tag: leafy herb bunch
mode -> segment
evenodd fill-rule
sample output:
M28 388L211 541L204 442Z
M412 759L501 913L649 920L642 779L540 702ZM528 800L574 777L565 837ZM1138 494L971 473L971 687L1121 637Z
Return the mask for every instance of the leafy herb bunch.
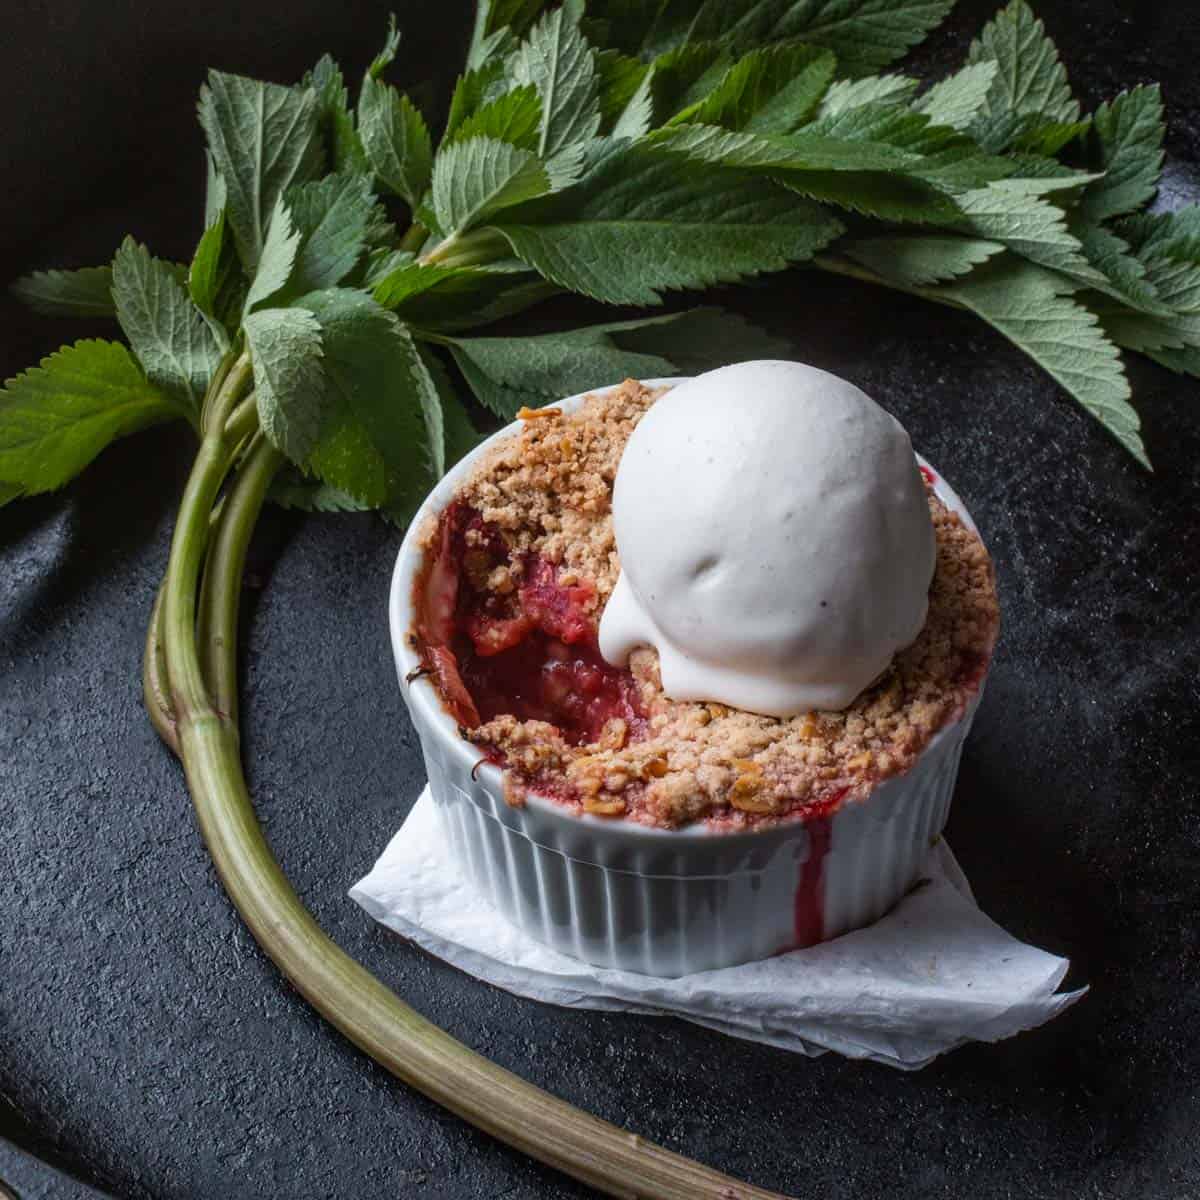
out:
M497 417L628 376L662 376L771 352L768 340L713 308L518 339L469 332L565 291L613 304L658 305L667 291L701 289L802 263L974 312L1027 352L1147 466L1119 351L1139 350L1174 370L1200 375L1200 210L1146 214L1162 165L1162 107L1157 86L1138 86L1083 116L1054 47L1024 1L1014 0L979 35L960 70L932 86L886 69L943 19L954 0L565 0L483 0L436 152L422 112L384 78L399 52L395 24L352 104L340 68L327 56L290 88L212 71L199 99L209 164L204 231L189 267L160 260L128 238L109 266L31 274L14 287L33 308L55 315L115 316L128 341L77 341L10 381L0 393L0 503L63 486L113 439L166 420L186 420L200 437L147 641L143 680L150 718L184 764L202 828L227 889L268 953L333 1023L386 1066L466 1118L607 1192L690 1198L766 1195L626 1136L519 1081L431 1027L326 939L290 889L258 828L243 778L237 730L236 626L245 550L266 497L317 509L375 509L404 522L432 482L478 438L458 393L463 384Z

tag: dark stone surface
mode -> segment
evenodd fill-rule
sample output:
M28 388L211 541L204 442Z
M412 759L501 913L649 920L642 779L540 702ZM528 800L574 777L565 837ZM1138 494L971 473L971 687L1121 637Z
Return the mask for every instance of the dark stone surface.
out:
M1200 1194L1200 1052L1197 1048L1200 884L1200 641L1197 386L1138 361L1131 372L1157 474L1145 475L1026 360L973 320L841 282L794 273L724 298L793 342L796 354L853 378L896 412L970 505L996 557L1006 617L1003 645L965 760L949 834L986 910L1016 934L1074 960L1070 982L1090 982L1092 994L1052 1026L999 1045L964 1048L915 1076L831 1058L808 1061L669 1021L549 1009L497 992L429 959L372 924L344 895L397 827L422 782L417 751L391 672L383 599L399 535L374 518L268 516L257 539L245 620L246 751L260 815L286 870L323 925L345 948L451 1033L576 1104L764 1186L822 1196L1175 1197ZM0 511L0 1131L120 1197L172 1200L274 1196L523 1200L584 1194L398 1085L321 1023L260 955L224 898L198 838L180 775L143 718L138 673L141 640L190 448L169 430L122 443L64 493ZM171 6L25 3L0 51L7 189L0 206L5 275L36 265L101 261L128 228L166 255L186 256L199 210L200 141L189 114L202 63L291 78L326 45L342 52L356 72L373 51L388 3ZM1162 78L1170 103L1171 197L1186 194L1200 151L1200 20L1186 7L1094 0L1040 6L1089 105L1132 81ZM400 5L407 60L443 77L453 68L466 6ZM79 330L32 321L5 301L1 365L9 374ZM937 70L959 56L992 5L971 0L924 56ZM70 1194L43 1181L27 1196Z

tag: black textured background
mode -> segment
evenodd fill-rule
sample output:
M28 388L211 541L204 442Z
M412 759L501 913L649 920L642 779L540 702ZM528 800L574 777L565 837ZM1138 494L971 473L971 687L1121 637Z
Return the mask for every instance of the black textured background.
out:
M915 1076L829 1057L808 1061L669 1021L551 1010L487 988L422 955L372 924L344 895L393 833L421 784L420 763L389 660L383 599L399 534L373 518L267 516L255 547L245 625L246 752L260 813L285 868L326 929L433 1020L510 1068L613 1121L770 1188L821 1196L1180 1197L1200 1195L1199 807L1198 386L1137 360L1130 369L1157 475L1145 475L1027 361L971 318L797 271L720 297L792 341L797 355L850 377L896 412L969 503L996 557L1006 617L1003 645L965 760L949 834L986 910L1017 934L1071 959L1092 994L1054 1025L999 1045L964 1048ZM496 1144L393 1081L321 1023L264 962L225 900L198 839L181 777L140 710L140 645L189 451L182 433L157 431L119 445L62 494L0 509L0 1132L119 1197L171 1200L276 1196L437 1199L579 1197L584 1191ZM0 47L0 264L5 279L31 267L103 262L126 231L168 257L186 258L198 231L203 170L192 106L204 65L291 80L325 48L357 75L376 48L390 6L406 31L397 72L446 84L456 66L467 22L466 3L371 2L49 3L6 4ZM1038 5L1088 106L1128 84L1161 78L1169 100L1169 205L1189 196L1200 155L1200 20L1192 5L1103 0ZM7 375L87 329L35 320L0 300L0 366ZM994 6L969 0L920 56L921 69L946 70ZM31 1180L30 1165L0 1146L0 1173ZM21 1187L27 1197L70 1193L50 1178ZM573 303L542 314L563 319L588 313Z

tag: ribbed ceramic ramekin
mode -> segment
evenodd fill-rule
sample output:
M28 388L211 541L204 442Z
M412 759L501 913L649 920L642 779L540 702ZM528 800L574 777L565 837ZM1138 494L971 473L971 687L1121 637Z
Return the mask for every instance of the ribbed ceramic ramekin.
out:
M806 822L798 820L750 832L713 832L703 824L671 831L575 812L533 793L519 809L505 803L500 769L479 763L479 750L463 739L428 676L405 681L421 663L412 643L414 582L422 565L421 530L453 497L474 464L492 443L519 430L516 423L497 433L449 472L427 498L401 546L392 581L389 611L392 643L401 688L419 737L442 830L466 876L508 920L557 950L598 965L669 977L738 964L829 938L873 922L893 906L915 881L946 821L962 749L979 696L960 719L938 733L910 771L879 784L865 800L843 804L833 815ZM974 528L959 498L935 475L939 497ZM577 395L555 406L570 412L584 399ZM679 383L682 379L646 380L649 386Z

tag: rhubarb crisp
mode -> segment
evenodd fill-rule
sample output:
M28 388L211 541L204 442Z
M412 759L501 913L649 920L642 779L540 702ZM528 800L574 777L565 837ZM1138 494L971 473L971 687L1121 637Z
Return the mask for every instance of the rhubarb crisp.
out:
M421 533L426 564L416 583L414 644L465 738L505 771L506 795L516 805L531 791L588 813L673 828L703 819L731 829L827 813L911 766L938 730L959 718L977 694L1000 624L991 561L980 540L936 495L931 473L925 483L938 548L927 621L916 641L843 712L812 711L787 720L761 716L716 704L671 701L662 691L655 650L637 649L625 670L606 663L596 646L599 617L620 573L611 517L612 486L623 449L636 424L661 394L631 380L611 392L589 397L574 411L522 410L520 435L504 438L477 463L451 503Z

